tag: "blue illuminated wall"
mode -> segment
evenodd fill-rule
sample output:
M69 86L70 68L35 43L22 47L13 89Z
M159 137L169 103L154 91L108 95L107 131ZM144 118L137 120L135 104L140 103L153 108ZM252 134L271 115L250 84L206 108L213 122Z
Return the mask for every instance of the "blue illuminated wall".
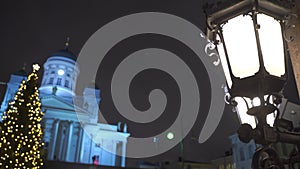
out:
M83 94L79 96L75 94L77 79L80 73L79 66L76 61L76 56L66 48L53 53L44 64L44 70L40 88L39 87L42 110L45 114L42 123L43 123L45 147L48 160L56 160L77 163L93 163L93 157L98 157L99 165L114 166L125 166L126 145L129 132L120 130L117 125L102 124L98 122L99 105L101 100L100 95L100 90L93 85L89 85L84 89ZM5 96L1 106L0 116L7 108L8 102L13 99L14 95L18 89L20 83L27 76L24 70L11 75L10 81L8 82ZM115 155L120 154L120 156Z

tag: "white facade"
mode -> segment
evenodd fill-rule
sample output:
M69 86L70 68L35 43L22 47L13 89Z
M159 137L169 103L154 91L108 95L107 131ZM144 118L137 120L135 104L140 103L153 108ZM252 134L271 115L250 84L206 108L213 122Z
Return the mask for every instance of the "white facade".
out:
M53 87L56 87L55 95L56 95L71 103L72 103L73 99L75 95L76 84L79 73L79 67L75 60L76 57L69 51L65 49L54 53L48 58L44 65L44 72L42 81L41 86L39 89L40 91L40 95L51 95L53 92Z
M44 133L44 141L48 160L57 160L69 162L84 163L93 163L93 156L98 157L99 165L114 166L125 166L126 146L128 134L126 130L121 132L117 125L110 125L97 123L99 110L100 96L100 90L93 87L89 87L85 88L82 96L76 96L75 91L77 78L79 74L79 66L75 60L75 56L65 48L51 55L44 65L44 73L41 85L39 89L42 106L42 110L45 114L43 119ZM6 109L9 101L13 99L14 95L18 88L21 81L26 78L25 74L18 73L13 74L7 86L7 90L1 108L1 116ZM96 94L96 101L91 97ZM76 100L76 106L74 103ZM121 156L115 155L120 154Z
M0 114L1 117L0 120L2 119L2 115L4 111L8 108L8 102L14 99L15 94L19 87L21 82L27 78L26 72L22 69L17 72L11 75L9 82L8 81L7 86L6 93L1 105Z

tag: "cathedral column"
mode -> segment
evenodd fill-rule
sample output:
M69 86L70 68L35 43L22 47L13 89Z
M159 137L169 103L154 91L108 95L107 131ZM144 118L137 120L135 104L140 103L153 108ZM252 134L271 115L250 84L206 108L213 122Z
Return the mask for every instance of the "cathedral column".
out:
M112 158L112 164L115 164L116 162L117 153L116 150L117 146L117 142L114 140L112 140L112 154L114 154L114 156Z
M66 161L74 161L70 159L71 153L70 154L72 143L73 127L73 123L71 120L69 123L68 134L67 143L66 141L67 146L66 153L66 158L65 156Z
M53 138L52 142L51 146L52 145L51 149L48 150L50 150L49 155L49 159L51 159L55 160L54 158L55 148L56 150L57 138L58 132L60 121L59 119L55 119L53 124L54 130L54 132L52 134Z
M67 142L65 141L66 139L66 134L65 136L66 131L66 127L65 125L66 121L64 119L62 122L61 120L61 125L60 129L58 133L60 134L58 134L59 138L58 136L59 143L58 144L60 145L56 146L59 148L57 148L59 160L65 161L66 147Z
M83 136L83 130L81 126L82 125L79 125L78 130L79 130L78 133L77 145L75 155L75 161L77 162L81 162L81 157L80 159L82 151L83 144L82 146Z
M79 161L81 162L85 162L83 160L85 145L86 137L87 137L85 133L86 132L82 132L82 138L80 150L79 157ZM84 131L83 128L82 130Z
M89 153L89 157L88 161L90 161L92 159L92 155L93 141L93 134L91 134L90 137L90 142ZM93 161L92 160L92 162L93 162Z
M121 165L123 167L125 167L125 163L126 153L126 146L127 142L125 141L123 141L122 144L122 158L121 156L122 160Z

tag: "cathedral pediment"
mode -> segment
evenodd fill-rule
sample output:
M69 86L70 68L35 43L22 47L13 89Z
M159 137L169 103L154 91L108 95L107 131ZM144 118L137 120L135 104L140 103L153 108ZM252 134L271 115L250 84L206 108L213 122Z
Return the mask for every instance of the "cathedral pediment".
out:
M58 97L54 95L50 95L46 96L43 96L41 99L41 103L43 108L57 109L61 110L70 111L74 111L72 112L78 111L84 113L85 111L85 110L73 104L71 104Z

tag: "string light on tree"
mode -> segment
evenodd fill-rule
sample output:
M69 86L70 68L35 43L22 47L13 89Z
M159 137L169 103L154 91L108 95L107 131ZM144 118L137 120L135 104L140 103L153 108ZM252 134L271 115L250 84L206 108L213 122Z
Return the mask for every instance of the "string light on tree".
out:
M9 107L4 113L0 127L1 130L0 135L0 169L9 168L22 168L39 169L43 164L43 150L44 144L42 140L43 134L42 128L40 124L42 118L44 114L41 110L41 104L39 99L39 95L37 83L38 79L37 71L38 71L40 67L38 64L34 64L32 73L28 77L27 81L22 81L13 101L9 103Z

